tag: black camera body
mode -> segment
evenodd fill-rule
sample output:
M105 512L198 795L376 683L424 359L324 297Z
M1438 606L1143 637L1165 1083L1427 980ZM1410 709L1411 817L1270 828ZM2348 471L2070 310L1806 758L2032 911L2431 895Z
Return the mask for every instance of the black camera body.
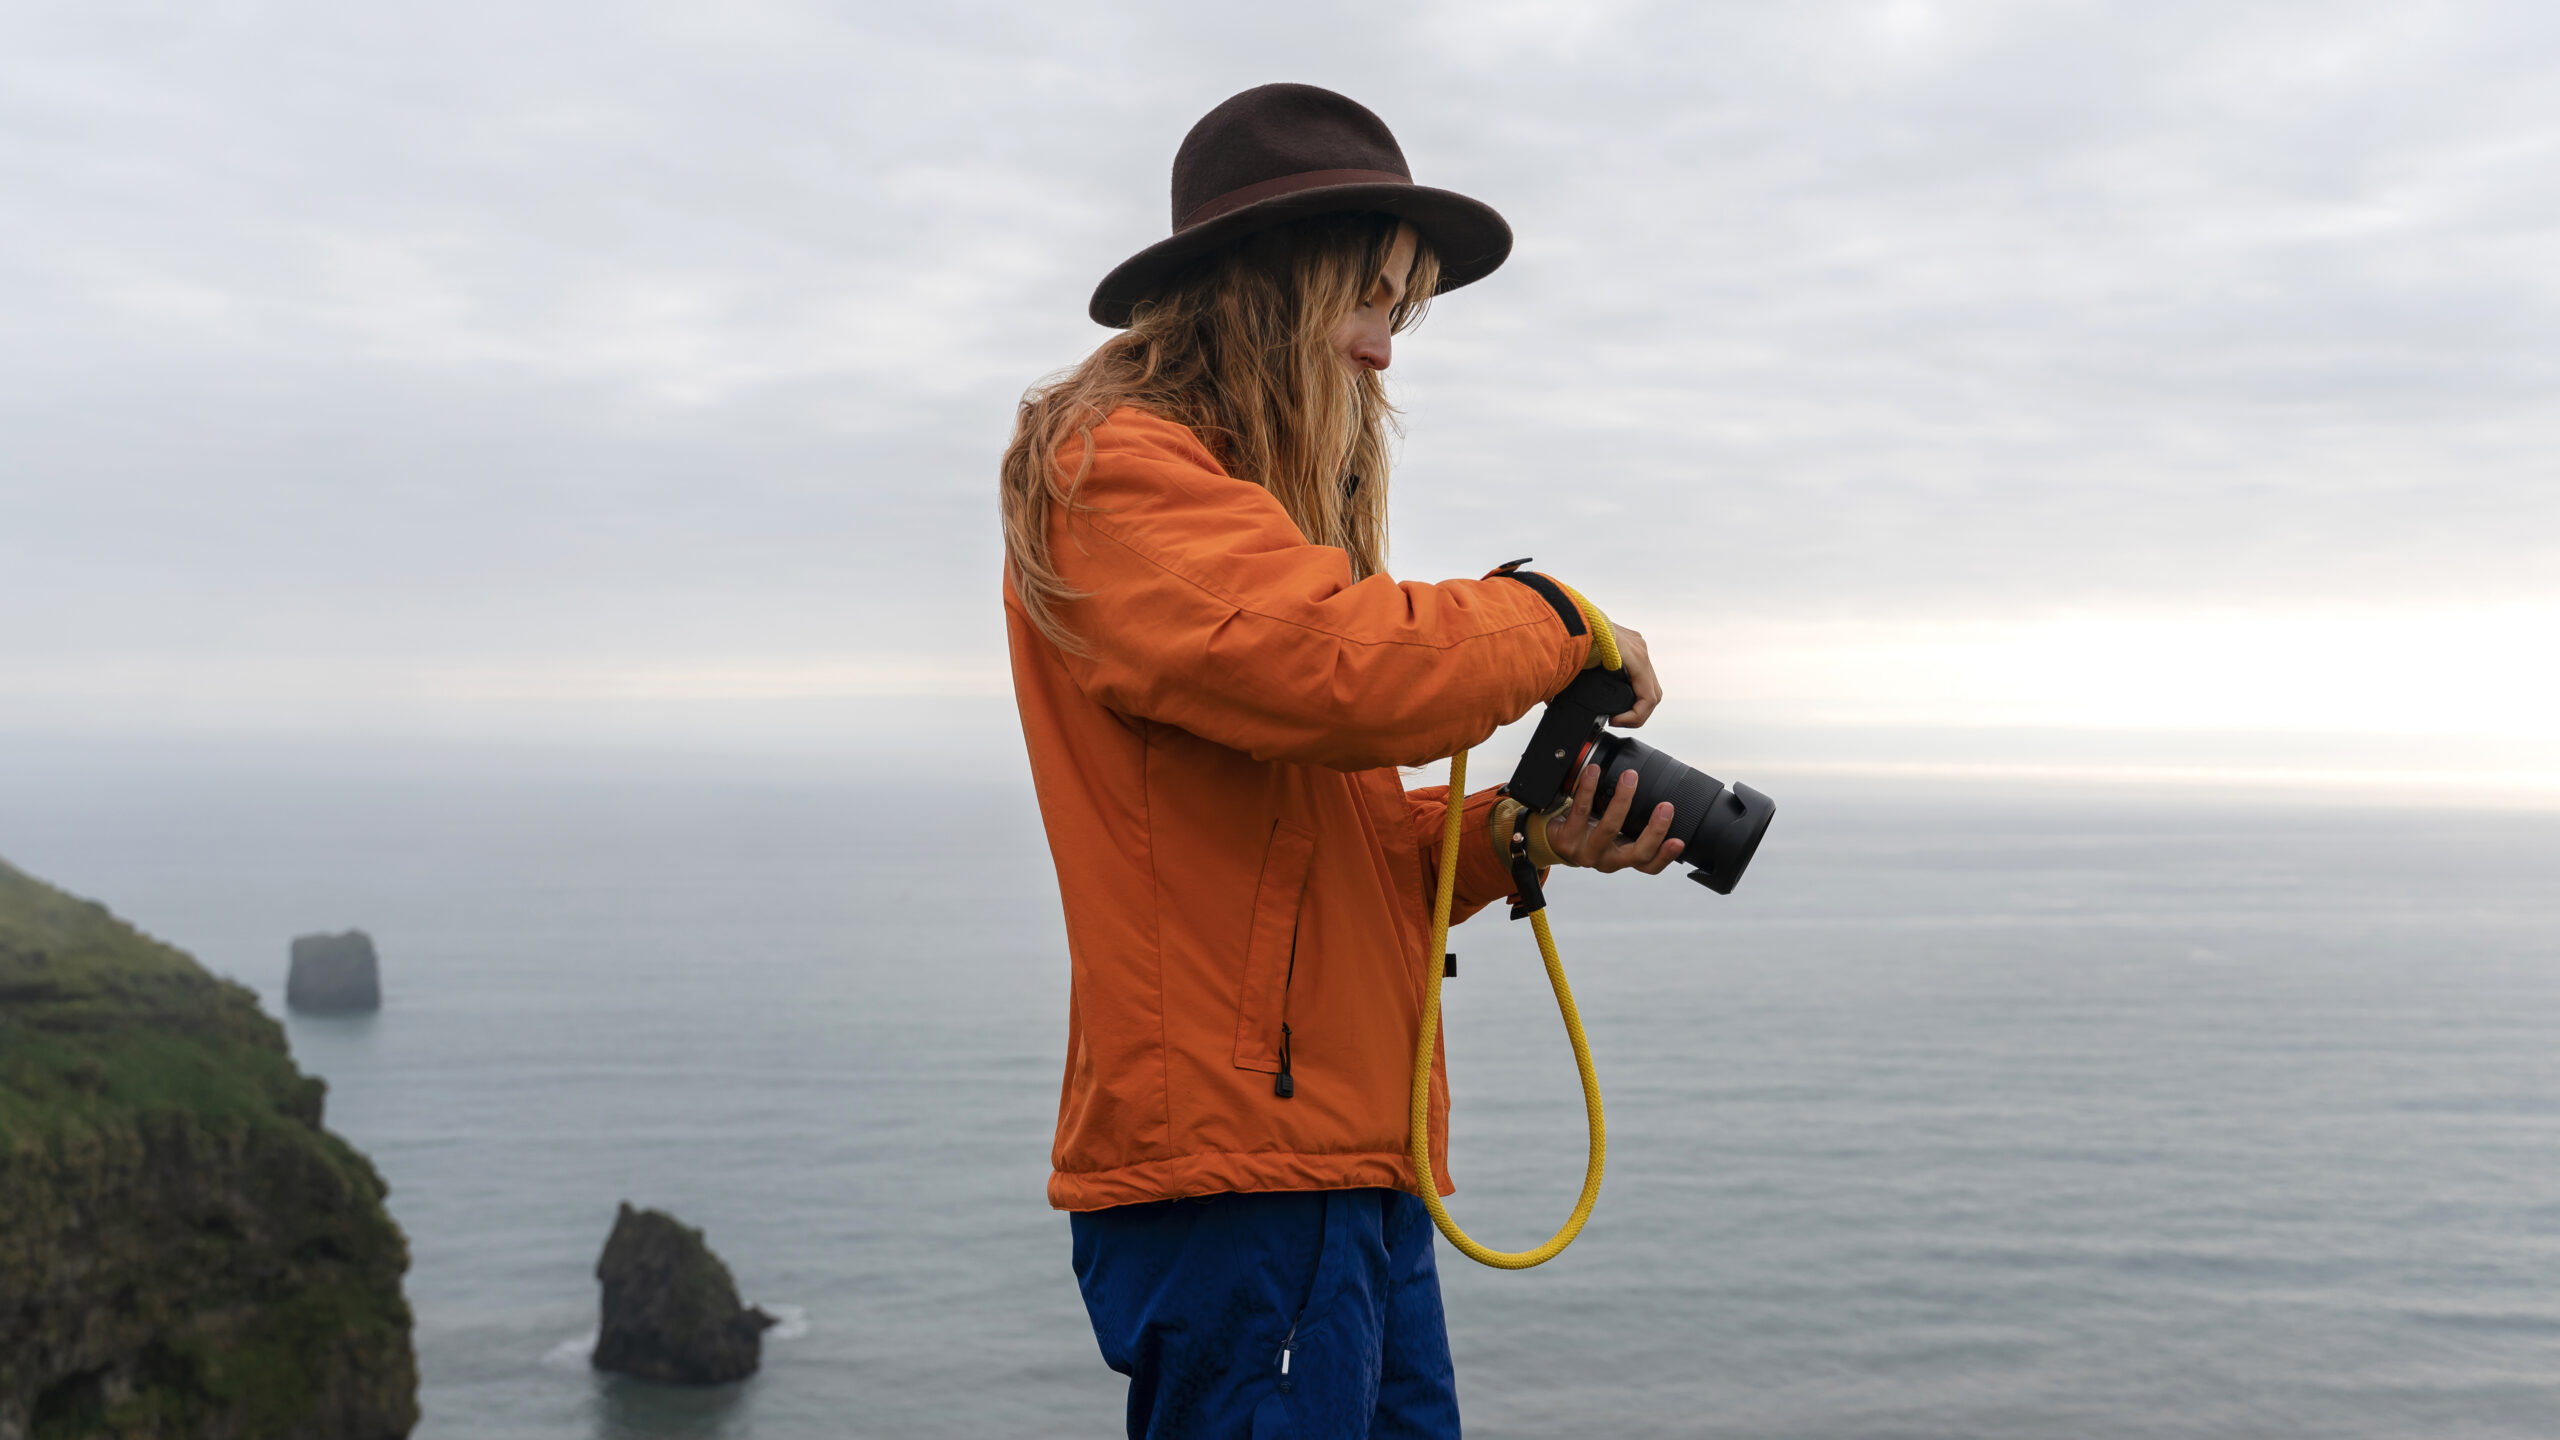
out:
M1534 812L1545 812L1566 796L1585 763L1601 766L1598 804L1605 804L1623 772L1634 771L1638 782L1621 836L1629 839L1640 833L1656 805L1667 800L1675 806L1669 837L1684 842L1680 862L1694 866L1689 878L1720 894L1730 894L1754 856L1774 814L1774 801L1748 785L1723 783L1636 739L1607 731L1607 720L1634 705L1634 688L1624 671L1583 670L1573 683L1549 701L1504 793Z

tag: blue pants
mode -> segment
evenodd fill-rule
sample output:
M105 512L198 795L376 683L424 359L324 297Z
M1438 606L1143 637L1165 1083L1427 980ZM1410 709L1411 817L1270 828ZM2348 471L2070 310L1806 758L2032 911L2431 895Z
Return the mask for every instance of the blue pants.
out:
M1231 1194L1126 1206L1071 1215L1074 1269L1106 1363L1130 1378L1126 1428L1132 1440L1242 1440L1458 1437L1460 1428L1428 1212L1415 1196L1382 1189Z

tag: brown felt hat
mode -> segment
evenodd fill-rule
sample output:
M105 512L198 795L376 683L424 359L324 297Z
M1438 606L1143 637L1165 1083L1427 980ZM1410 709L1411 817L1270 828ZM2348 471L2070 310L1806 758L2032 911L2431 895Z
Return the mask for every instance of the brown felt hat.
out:
M1325 213L1369 211L1394 215L1412 224L1441 262L1437 292L1452 290L1488 275L1506 259L1513 241L1509 226L1493 208L1457 193L1414 184L1400 148L1385 124L1371 111L1340 94L1309 85L1280 83L1242 91L1211 110L1186 135L1171 167L1172 235L1129 258L1105 277L1091 299L1089 313L1098 324L1125 329L1137 304L1153 295L1183 266L1243 236L1278 223Z

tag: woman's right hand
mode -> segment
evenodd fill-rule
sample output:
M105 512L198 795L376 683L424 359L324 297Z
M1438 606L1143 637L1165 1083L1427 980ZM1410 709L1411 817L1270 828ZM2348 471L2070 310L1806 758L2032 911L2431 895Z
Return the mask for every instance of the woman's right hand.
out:
M1635 705L1628 711L1610 718L1613 725L1630 729L1641 726L1663 699L1663 688L1655 671L1642 635L1633 629L1612 625L1622 664L1636 692Z

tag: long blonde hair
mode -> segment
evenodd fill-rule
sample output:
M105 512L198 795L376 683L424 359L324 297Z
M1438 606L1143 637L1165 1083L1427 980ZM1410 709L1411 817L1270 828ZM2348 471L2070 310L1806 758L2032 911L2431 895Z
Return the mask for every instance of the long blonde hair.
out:
M1119 406L1132 405L1192 429L1229 474L1268 489L1310 542L1344 549L1356 579L1381 572L1386 559L1389 439L1398 418L1375 371L1345 363L1329 343L1332 332L1375 288L1394 246L1401 222L1384 214L1324 215L1261 231L1205 259L1137 309L1131 326L1072 368L1026 393L1001 468L1001 505L1009 580L1028 618L1045 637L1073 653L1085 648L1062 624L1060 606L1079 597L1052 561L1050 525L1054 506L1076 507L1075 494L1093 460L1093 429ZM1417 242L1414 261L1390 324L1399 333L1420 320L1440 268L1427 247ZM1071 437L1081 437L1081 455L1071 469L1062 451Z

